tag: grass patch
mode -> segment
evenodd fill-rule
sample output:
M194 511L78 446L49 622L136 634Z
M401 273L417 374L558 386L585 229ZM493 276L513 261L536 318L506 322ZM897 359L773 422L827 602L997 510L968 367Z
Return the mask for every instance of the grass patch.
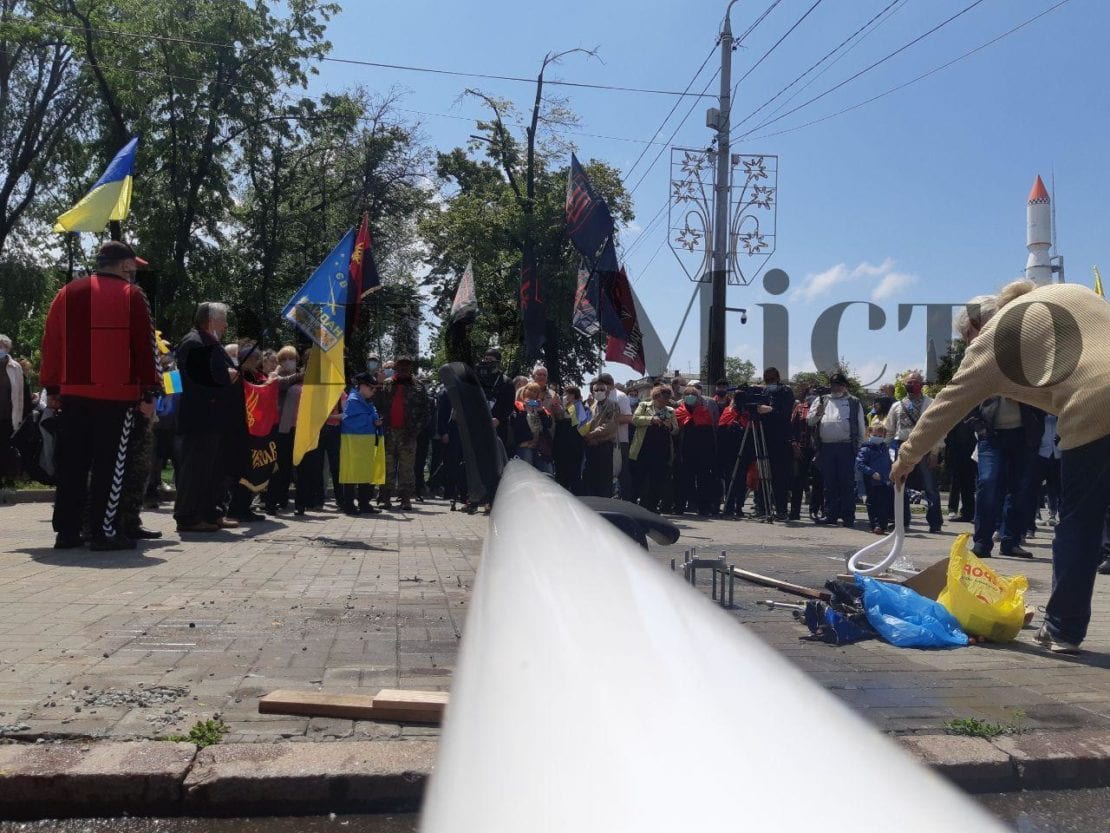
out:
M1013 720L1003 723L993 723L973 717L956 719L945 722L944 726L949 734L990 739L1005 734L1019 734L1026 730L1025 720L1026 716L1025 712L1020 710L1012 710Z
M230 731L228 726L218 719L208 719L210 720L199 721L192 727L186 735L176 734L166 736L164 740L171 742L189 742L194 744L199 748L204 748L219 743L226 734Z

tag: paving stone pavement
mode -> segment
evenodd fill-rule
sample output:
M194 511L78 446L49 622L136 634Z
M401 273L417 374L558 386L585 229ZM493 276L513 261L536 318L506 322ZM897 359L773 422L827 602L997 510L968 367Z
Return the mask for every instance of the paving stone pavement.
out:
M158 737L218 714L232 729L228 741L421 739L439 734L434 727L258 715L257 697L277 688L369 693L384 687L448 689L488 519L449 512L443 502L430 502L409 513L353 518L331 512L310 513L302 520L288 516L206 538L178 539L168 510L144 513L146 524L167 536L127 554L53 550L48 503L0 506L0 735L15 737ZM974 717L1027 729L1110 728L1110 578L1099 577L1087 653L1077 658L1046 655L1031 644L1031 630L1009 645L938 651L903 650L874 641L838 648L808 641L788 612L756 606L758 599L791 600L776 591L737 582L733 616L884 731L936 733L952 718ZM652 548L651 557L665 567L691 546L706 554L726 551L732 564L817 587L843 569L844 555L875 539L863 531L687 518L678 545ZM997 570L1026 573L1030 580L1029 604L1044 605L1050 581L1049 531L1030 543L1034 560L994 558ZM938 537L912 532L906 548L919 567L945 556L962 524L954 524ZM697 589L709 596L707 574Z

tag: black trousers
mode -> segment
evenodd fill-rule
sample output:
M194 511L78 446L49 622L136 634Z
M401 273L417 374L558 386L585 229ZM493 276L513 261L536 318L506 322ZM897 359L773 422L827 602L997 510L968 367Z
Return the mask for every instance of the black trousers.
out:
M423 497L427 487L427 479L426 475L429 452L430 438L429 432L425 429L419 433L417 440L414 468L415 496Z
M608 498L612 497L613 464L614 442L608 442L585 447L585 466L582 485L584 495Z
M336 506L340 505L339 495L341 491L339 480L341 437L341 425L326 425L321 429L319 449L326 459L326 465L332 484Z
M716 445L712 427L706 426L688 425L682 429L680 436L682 441L682 458L681 479L683 487L683 501L675 506L675 513L685 511L687 507L696 507L698 514L709 514L714 507L715 492L714 479Z
M295 481L296 488L295 499L295 504L299 509L323 507L325 500L325 493L323 476L324 458L320 447L306 453L301 462L296 468Z
M277 449L277 468L270 480L264 501L266 507L270 509L278 508L285 509L288 505L290 486L293 480L293 470L292 459L295 429L285 433L278 433L276 437Z
M962 453L950 454L947 460L948 468L951 480L948 507L949 513L959 513L962 519L973 519L975 515L975 494L977 482L977 464L971 458L969 449L966 454Z
M80 534L87 509L92 534L96 537L116 535L124 476L126 469L131 434L135 424L134 403L63 396L57 452L58 479L53 516L53 527L55 532L73 536Z
M178 489L174 509L174 517L179 525L187 525L203 521L210 523L217 521L222 513L218 507L224 496L225 466L221 458L225 444L223 435L214 433L183 434L181 468L178 480Z

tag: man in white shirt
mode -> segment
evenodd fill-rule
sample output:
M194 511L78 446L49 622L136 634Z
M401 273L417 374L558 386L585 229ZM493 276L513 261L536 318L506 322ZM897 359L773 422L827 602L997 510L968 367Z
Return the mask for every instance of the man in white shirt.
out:
M891 439L891 446L896 450L901 443L908 439L919 419L934 400L923 393L923 376L914 370L904 378L903 382L908 395L893 404L887 416L886 423L887 434ZM927 521L930 533L940 533L942 526L942 514L939 490L936 485L934 472L942 445L938 445L919 462L911 475L924 491L927 502ZM910 523L910 506L908 493L906 493L903 506L905 526L908 530Z
M859 399L849 394L847 376L837 371L830 378L830 394L821 396L811 407L806 421L813 428L818 447L817 457L823 480L825 504L825 516L816 523L834 526L839 520L847 529L853 527L857 496L855 481L855 456L865 432L863 409Z

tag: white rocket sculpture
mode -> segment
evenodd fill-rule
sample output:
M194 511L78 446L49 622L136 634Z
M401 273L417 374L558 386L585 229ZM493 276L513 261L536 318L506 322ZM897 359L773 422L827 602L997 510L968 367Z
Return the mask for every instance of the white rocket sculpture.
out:
M1050 257L1053 233L1052 224L1052 214L1050 197L1040 176L1038 174L1029 195L1027 210L1027 248L1029 253L1025 273L1026 277L1039 285L1047 284L1053 282L1053 269Z

